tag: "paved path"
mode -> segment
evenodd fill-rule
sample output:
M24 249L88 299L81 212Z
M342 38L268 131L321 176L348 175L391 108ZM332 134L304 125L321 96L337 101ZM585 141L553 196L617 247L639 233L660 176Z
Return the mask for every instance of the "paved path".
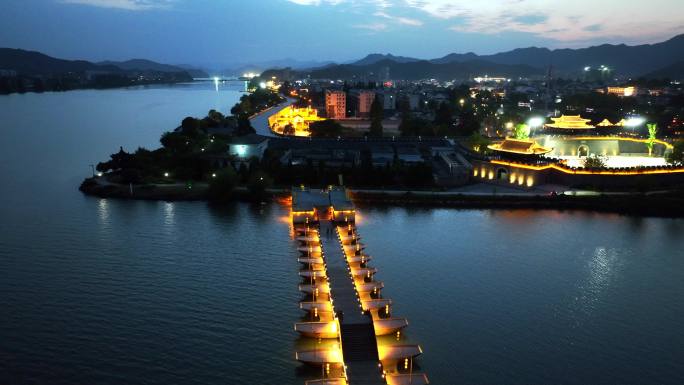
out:
M292 98L288 98L287 101L270 108L254 115L250 118L250 122L252 126L255 130L257 134L264 136L271 137L277 137L278 135L274 134L270 128L268 121L269 117L280 111L286 107L294 103L296 100Z

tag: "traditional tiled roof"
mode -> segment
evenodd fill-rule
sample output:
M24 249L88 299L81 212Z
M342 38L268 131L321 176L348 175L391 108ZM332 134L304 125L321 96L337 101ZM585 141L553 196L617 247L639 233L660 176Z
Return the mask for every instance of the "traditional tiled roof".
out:
M587 123L589 123L591 119L584 119L579 115L563 115L558 118L550 118L555 122L550 124L546 124L545 127L550 128L571 129L591 129L596 127Z
M544 147L538 144L536 141L527 139L526 140L507 138L502 142L488 146L489 149L496 151L526 155L542 155L550 152L554 149Z

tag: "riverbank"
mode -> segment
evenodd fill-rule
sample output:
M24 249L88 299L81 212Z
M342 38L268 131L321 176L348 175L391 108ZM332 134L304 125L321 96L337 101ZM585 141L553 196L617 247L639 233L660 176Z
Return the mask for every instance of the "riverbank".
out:
M496 193L488 194L482 193L391 190L352 190L350 192L353 202L363 205L418 206L499 209L531 209L580 210L615 213L638 216L677 217L684 217L684 192L676 191L645 193L611 193L588 195L563 195L524 193ZM111 183L101 178L87 178L79 188L84 194L104 198L175 201L198 201L209 200L207 183L199 183L185 184L181 183L137 185L126 185ZM231 199L249 201L255 198L245 186L237 186L231 194ZM269 188L267 192L268 199L277 199L290 194L289 188Z
M105 198L140 200L179 201L204 201L209 200L209 184L204 182L182 183L154 184L149 184L139 185L111 183L102 177L94 177L85 179L78 189L87 195ZM232 192L230 198L236 200L253 200L254 196L246 186L237 186ZM279 197L285 195L289 195L291 189L283 189L271 188L266 191L268 197Z

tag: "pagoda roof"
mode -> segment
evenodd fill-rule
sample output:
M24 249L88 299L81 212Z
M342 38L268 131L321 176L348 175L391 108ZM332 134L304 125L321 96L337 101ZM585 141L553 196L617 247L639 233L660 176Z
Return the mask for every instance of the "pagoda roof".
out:
M617 125L612 123L611 123L607 118L596 125L599 127L611 127Z
M578 115L563 115L558 118L550 118L555 122L550 124L546 124L545 127L549 128L572 129L592 129L596 127L587 123L589 123L591 119L585 119Z
M539 145L536 141L528 139L519 139L507 138L502 142L488 146L489 149L500 152L504 152L523 155L542 155L550 152L554 149Z

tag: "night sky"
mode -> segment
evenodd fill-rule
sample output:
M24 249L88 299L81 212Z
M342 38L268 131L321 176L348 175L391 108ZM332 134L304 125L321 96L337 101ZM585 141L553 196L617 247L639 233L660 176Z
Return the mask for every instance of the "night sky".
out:
M563 47L581 47L605 43L651 43L665 40L684 31L684 17L681 0L470 0L466 1L454 0L3 0L0 6L0 46L36 50L62 58L94 60L144 58L174 64L189 64L216 67L233 64L281 59L350 61L374 52L425 58L436 58L452 52L492 53L526 46Z

